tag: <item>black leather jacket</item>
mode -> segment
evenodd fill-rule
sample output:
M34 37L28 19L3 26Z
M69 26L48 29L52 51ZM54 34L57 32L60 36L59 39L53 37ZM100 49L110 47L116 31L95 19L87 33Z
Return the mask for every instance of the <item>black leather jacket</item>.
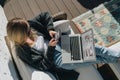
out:
M54 66L53 62L53 58L54 48L56 47L50 47L49 45L47 52L45 53L39 51L35 49L30 47L26 44L24 45L16 45L16 48L17 54L19 57L21 59L26 63L31 66L39 70L46 71L44 70L48 70Z

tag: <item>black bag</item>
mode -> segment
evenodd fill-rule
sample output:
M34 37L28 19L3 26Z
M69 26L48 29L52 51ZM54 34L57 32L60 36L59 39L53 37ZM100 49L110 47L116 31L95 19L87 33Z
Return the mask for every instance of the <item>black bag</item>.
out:
M68 70L61 68L55 68L50 71L54 76L55 76L57 80L77 80L79 75L79 73L73 70Z

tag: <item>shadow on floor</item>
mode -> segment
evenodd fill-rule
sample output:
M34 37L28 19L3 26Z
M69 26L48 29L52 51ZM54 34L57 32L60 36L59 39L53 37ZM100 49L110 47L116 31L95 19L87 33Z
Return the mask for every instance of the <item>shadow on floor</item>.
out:
M5 5L6 1L9 1L7 0L0 0L0 5L3 7Z
M109 11L112 15L118 22L119 24L120 22L120 0L77 0L82 6L90 10L91 10L96 7L102 3L104 3L104 5ZM109 2L107 3L105 5L105 2Z
M109 0L77 0L82 6L88 9L92 9L98 6L98 5L107 1L111 1Z

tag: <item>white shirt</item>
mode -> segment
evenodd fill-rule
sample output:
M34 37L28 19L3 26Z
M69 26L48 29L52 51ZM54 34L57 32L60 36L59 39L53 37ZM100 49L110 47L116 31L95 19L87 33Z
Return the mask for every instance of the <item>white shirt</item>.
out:
M49 41L48 40L44 40L43 36L38 36L38 37L34 45L33 44L33 48L37 49L39 51L43 52L47 50L48 45Z

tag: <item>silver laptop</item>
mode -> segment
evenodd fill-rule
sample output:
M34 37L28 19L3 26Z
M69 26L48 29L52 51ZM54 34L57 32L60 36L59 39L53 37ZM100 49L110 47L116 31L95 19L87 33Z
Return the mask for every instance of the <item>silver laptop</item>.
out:
M82 34L77 34L65 35L61 35L61 40L62 54L62 63L79 63L88 62L96 60L95 48L94 47L93 33L92 29L91 29L87 31Z

